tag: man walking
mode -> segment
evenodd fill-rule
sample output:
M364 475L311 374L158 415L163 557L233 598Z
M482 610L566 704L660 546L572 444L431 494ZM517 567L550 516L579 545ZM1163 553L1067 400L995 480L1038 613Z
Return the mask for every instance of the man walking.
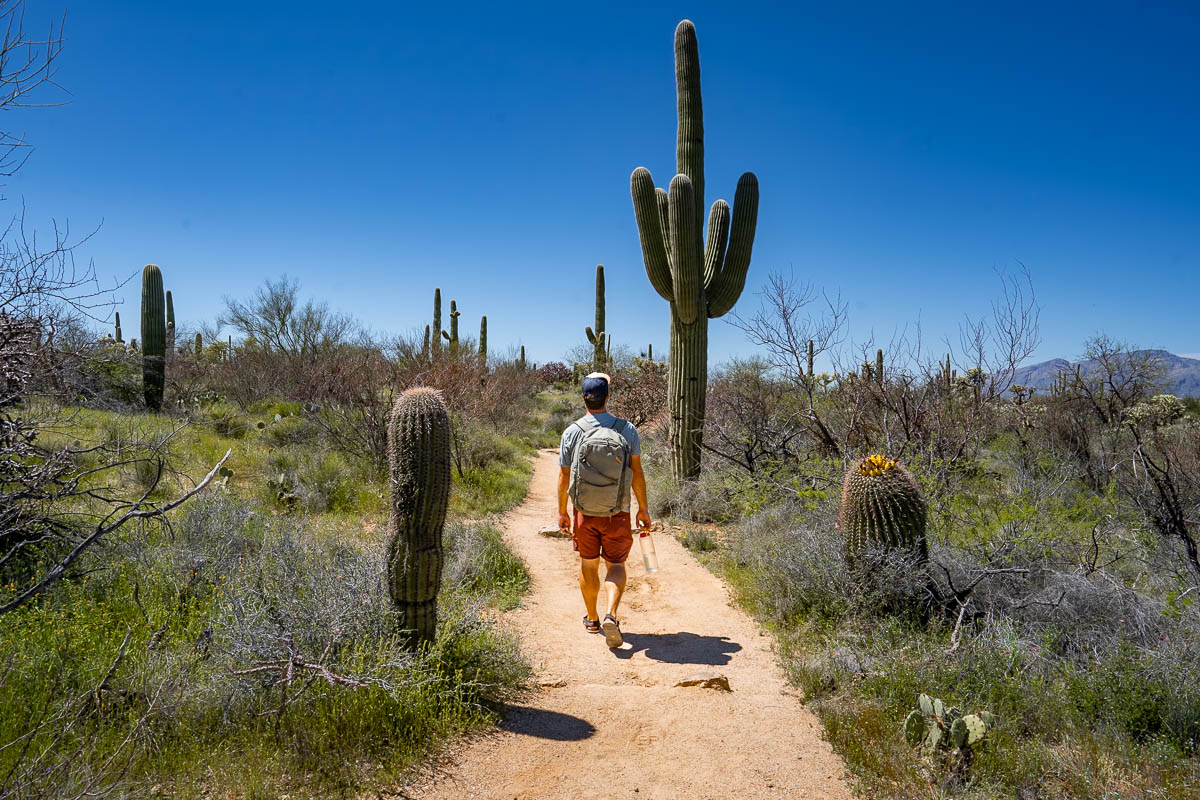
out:
M620 647L623 641L616 613L626 584L625 562L633 545L630 515L631 489L638 501L638 528L650 528L645 478L641 464L640 438L634 425L607 412L611 378L603 373L593 372L582 380L582 396L587 413L563 431L560 448L560 474L558 484L559 528L565 531L573 529L574 546L580 557L580 586L586 609L584 628L591 633L604 632L607 645L612 648ZM602 557L607 567L604 585L607 601L605 617L601 620L598 612L599 562ZM568 514L568 496L572 501L574 517Z

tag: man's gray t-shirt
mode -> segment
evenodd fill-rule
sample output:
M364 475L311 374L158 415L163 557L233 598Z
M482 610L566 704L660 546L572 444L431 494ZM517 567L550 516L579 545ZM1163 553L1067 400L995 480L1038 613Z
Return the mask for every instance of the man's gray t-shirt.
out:
M574 447L585 431L580 424L571 423L564 431L561 438L559 463L561 467L571 467ZM629 442L631 455L641 456L640 438L635 425L625 420L623 425L616 430ZM604 427L613 428L619 419L606 411L582 416L579 421L582 425L588 416L592 416ZM631 511L628 503L624 510Z

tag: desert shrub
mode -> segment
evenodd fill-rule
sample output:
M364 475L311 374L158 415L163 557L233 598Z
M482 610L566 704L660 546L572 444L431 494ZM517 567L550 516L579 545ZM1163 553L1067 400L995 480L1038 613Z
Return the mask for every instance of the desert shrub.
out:
M466 593L482 597L504 608L513 608L529 587L529 576L523 561L504 545L501 533L495 526L481 523L452 523L445 531L448 553L443 580L449 586Z
M296 510L306 512L347 512L357 510L364 499L368 477L362 470L347 462L340 454L329 451L293 448L275 451L269 458L269 476L265 485L266 497L279 508L289 511Z
M73 796L85 790L94 795L144 796L152 790L187 795L262 786L314 795L356 791L368 781L384 781L437 741L495 717L490 709L522 684L529 672L513 636L499 633L491 622L490 599L499 591L519 591L518 571L498 551L499 535L483 530L450 537L450 563L463 565L481 552L507 579L499 582L462 566L443 587L437 637L429 647L412 652L393 632L383 579L382 543L349 546L302 519L272 515L220 491L197 500L168 528L153 525L92 561L87 578L60 584L52 594L9 615L0 631L7 666L0 674L0 795L34 797Z
M536 371L536 379L541 385L565 390L570 388L573 375L571 368L561 362L549 362L539 367Z

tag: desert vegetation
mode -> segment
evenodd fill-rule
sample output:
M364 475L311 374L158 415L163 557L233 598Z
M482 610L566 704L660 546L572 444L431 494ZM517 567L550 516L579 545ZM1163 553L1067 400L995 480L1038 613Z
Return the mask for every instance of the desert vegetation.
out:
M594 306L579 311L586 341L540 367L479 321L433 286L432 314L401 334L379 334L279 275L200 322L166 267L142 267L137 337L123 326L112 292L74 252L88 239L27 237L19 213L0 238L0 798L356 796L381 790L455 736L494 724L532 675L516 635L503 621L531 584L525 565L506 545L497 518L526 497L533 457L579 415L578 378L595 369L613 374L613 410L643 431L654 516L732 587L737 600L777 640L779 658L867 798L1196 798L1200 787L1200 404L1168 393L1158 357L1100 333L1080 343L1082 361L1043 390L1019 383L1020 368L1038 348L1040 311L1029 273L1003 274L989 312L962 325L956 343L931 349L915 325L884 343L849 339L846 300L773 273L756 299L743 298L757 228L758 177L746 171L730 204L718 198L705 217L703 128L696 29L685 19L676 30L677 174L661 189L642 166L631 174L632 218L650 288L665 300L669 358L613 340L603 265L594 267ZM0 110L22 106L53 83L62 35L26 36L20 2L0 4L7 31L0 52ZM742 332L752 355L710 366L708 321L723 318ZM22 139L0 132L0 174L22 166Z
M657 511L674 517L680 539L733 585L742 603L777 635L786 670L821 717L830 738L870 797L1190 797L1200 783L1195 757L1200 735L1200 628L1195 606L1200 569L1196 556L1200 422L1184 400L1162 392L1162 366L1137 349L1098 335L1082 345L1091 368L1064 376L1046 393L1013 383L1012 377L1038 337L1038 309L1027 282L1008 279L990 317L965 325L959 352L927 358L920 340L900 338L885 349L843 342L845 306L783 276L774 276L758 310L735 320L764 355L719 367L709 388L704 468L696 481L674 483L658 458ZM986 734L948 738L962 708L987 714ZM942 716L916 708L922 694L937 698ZM836 366L833 372L813 372L813 354ZM915 713L907 738L900 726Z

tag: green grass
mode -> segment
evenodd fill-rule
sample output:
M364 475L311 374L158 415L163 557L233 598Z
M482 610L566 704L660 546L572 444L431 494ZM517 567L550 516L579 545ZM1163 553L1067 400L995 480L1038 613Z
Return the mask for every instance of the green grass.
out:
M171 468L156 496L173 497L204 475L230 449L233 477L177 511L172 531L152 525L130 531L85 558L85 577L60 583L42 598L6 616L0 634L0 743L13 741L35 727L42 711L62 717L32 734L29 749L0 748L0 777L16 762L29 766L29 753L45 753L47 760L20 782L29 796L54 796L88 782L180 797L356 797L366 789L385 788L406 769L456 735L496 722L498 703L523 684L529 671L515 640L493 624L498 613L516 607L530 582L523 564L505 545L495 525L467 522L503 513L524 499L531 473L531 456L549 440L544 422L559 399L543 396L522 401L518 422L508 430L475 438L463 473L455 471L437 641L411 657L377 614L345 602L353 586L377 587L387 515L386 482L374 467L322 446L290 403L264 403L245 413L220 402L187 419L68 408L61 427L46 437L45 444L166 438L164 450ZM322 662L340 674L373 676L380 682L357 688L317 681L280 715L281 692L268 675L233 677L280 646L269 633L280 618L317 642L325 634L335 641ZM112 481L125 487L146 479L132 468ZM348 618L322 622L318 618L341 601ZM0 598L17 587L0 585Z

